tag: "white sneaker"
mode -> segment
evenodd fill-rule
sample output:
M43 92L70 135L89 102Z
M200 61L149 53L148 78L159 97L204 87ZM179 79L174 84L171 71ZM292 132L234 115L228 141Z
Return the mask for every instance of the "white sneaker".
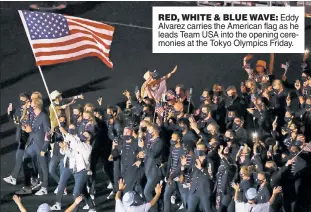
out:
M175 205L176 200L176 196L171 196L171 204Z
M54 189L54 194L57 194L58 192L58 187L56 187L55 191ZM65 188L63 195L67 195L68 194L66 189Z
M112 199L114 196L115 195L113 191L108 195L107 199Z
M87 203L83 208L83 210L88 210L89 209L89 205Z
M184 207L183 203L182 203L179 208L178 210L180 210L184 209Z
M107 187L107 189L113 189L113 184L110 182Z
M96 212L96 210L95 209L91 209L87 212Z
M50 210L54 211L55 210L59 210L60 212L61 208L60 203L55 203L51 208L50 206Z
M43 187L41 187L41 189L34 194L38 196L47 195L48 194L47 189Z
M2 179L7 183L14 185L16 185L16 179L14 178L10 175L11 176L9 176L5 178Z
M32 187L32 190L36 190L41 187L42 182L41 182L36 185Z

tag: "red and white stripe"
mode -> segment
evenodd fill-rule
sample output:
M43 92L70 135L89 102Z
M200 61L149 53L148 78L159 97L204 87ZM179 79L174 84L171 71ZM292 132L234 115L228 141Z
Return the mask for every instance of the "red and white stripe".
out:
M100 58L108 67L112 68L113 64L109 58L109 54L114 32L114 27L98 22L81 18L69 16L65 16L69 27L70 35L64 37L53 39L46 39L30 40L29 34L25 20L23 15L21 11L19 11L23 23L26 30L27 35L31 44L36 61L37 66L51 65L61 63L77 60L87 57L94 56Z

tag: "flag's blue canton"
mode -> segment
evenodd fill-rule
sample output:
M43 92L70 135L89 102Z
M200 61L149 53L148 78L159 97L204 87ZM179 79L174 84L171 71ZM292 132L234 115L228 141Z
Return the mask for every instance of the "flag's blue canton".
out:
M53 13L47 13L37 12L23 11L23 14L27 25L31 40L42 39L53 39L63 37L69 35L70 33L66 18L62 15Z

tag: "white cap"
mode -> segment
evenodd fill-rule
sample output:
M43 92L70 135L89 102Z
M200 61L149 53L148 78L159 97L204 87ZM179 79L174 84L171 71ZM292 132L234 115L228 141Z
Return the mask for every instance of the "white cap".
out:
M254 200L257 196L257 192L255 188L249 188L246 193L245 195L248 200Z
M56 97L61 96L61 93L58 91L57 90L53 91L50 95L50 97L53 101L54 99L55 101Z
M134 192L126 192L123 197L122 200L122 204L123 202L124 207L130 207L134 202Z
M38 207L37 212L50 212L51 210L50 211L50 207L47 203L43 203L45 204L42 204Z

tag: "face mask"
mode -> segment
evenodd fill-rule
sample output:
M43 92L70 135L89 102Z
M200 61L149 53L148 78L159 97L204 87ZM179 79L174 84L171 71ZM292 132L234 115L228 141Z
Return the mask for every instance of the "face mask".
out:
M279 89L273 89L275 94L279 94Z
M307 109L311 109L311 104L305 104L305 108Z
M80 137L81 142L86 142L87 138L87 137L82 134Z
M229 122L233 121L235 117L231 116L227 116L229 117L227 118Z
M268 95L271 96L275 93L272 91L268 91Z
M65 122L60 122L60 126L63 127L65 126Z
M304 83L307 79L307 77L302 76L301 78Z
M72 135L76 134L75 133L75 129L68 129L68 133Z
M131 140L132 136L128 135L124 135L123 134L122 139L126 141Z
M200 96L200 101L203 102L207 99L206 97L202 96Z
M75 114L73 114L73 119L76 120L79 118L79 115Z
M109 120L113 118L114 117L110 114L107 114L106 116L108 121Z
M232 128L233 130L237 130L241 127L235 123L232 124Z
M221 91L217 91L213 93L215 94L213 95L217 96L221 96Z
M272 167L265 167L266 171L271 174L271 173L275 172L275 169Z
M290 122L291 120L291 118L289 117L285 117L284 120L286 123Z
M201 111L200 117L201 119L205 119L207 116L207 114L202 112Z
M88 123L88 119L83 119L83 123L86 124Z
M231 140L230 138L226 137L224 137L224 141L227 142Z
M179 111L175 111L174 114L176 116L180 115L182 113Z
M205 151L203 150L197 150L197 155L200 156L204 156L205 155Z
M290 152L290 156L295 157L297 154L297 152Z
M22 106L26 104L26 101L24 101L20 100L20 105Z
M180 131L183 131L187 128L184 126L180 126L178 127L182 130Z
M227 97L231 100L234 100L235 99L235 95L231 95L233 96L229 96Z
M147 131L147 127L141 127L142 132L145 133Z
M172 140L170 140L170 143L172 146L176 144L176 141Z
M300 140L296 140L295 146L296 145L300 146L304 143Z
M257 179L258 184L261 184L265 182L262 180Z

